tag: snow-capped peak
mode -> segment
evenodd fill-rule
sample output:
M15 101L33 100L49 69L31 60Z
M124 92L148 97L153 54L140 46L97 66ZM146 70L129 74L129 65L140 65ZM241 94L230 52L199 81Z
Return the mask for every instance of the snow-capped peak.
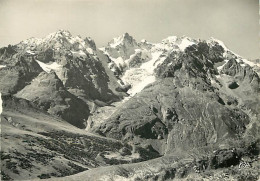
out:
M25 40L20 43L27 45L27 44L34 45L32 44L37 45L38 45L42 43L43 41L43 39L32 37L30 38Z
M211 37L208 41L207 39L207 43L213 45L211 44L215 45L216 43L223 48L224 51L223 56L225 58L224 61L225 63L221 66L218 67L218 70L221 70L226 63L228 62L228 58L229 60L231 56L233 58L242 66L248 65L252 67L260 67L260 64L255 63L250 61L235 53L229 49L227 47L223 42L215 38Z
M61 30L59 30L56 32L52 33L47 36L47 37L51 36L49 37L60 37L64 36L67 37L72 36L70 32L69 31L60 29Z
M58 51L64 47L74 52L79 51L91 54L95 54L96 48L95 42L90 38L88 37L84 39L80 38L82 37L78 35L76 36L72 36L72 34L68 31L62 29L52 33L43 38L30 38L18 44L18 47L22 49L23 49L27 50L25 51L31 54L31 50L37 50L37 47L51 48L54 50L58 50Z
M211 37L207 42L211 44L213 43L214 45L216 43L220 45L224 50L224 51L228 51L229 50L223 42L213 37Z
M147 41L146 39L143 39L139 42L144 43L148 42Z
M183 37L181 43L179 45L179 49L182 51L184 51L187 47L192 45L195 44L195 40L190 39L192 38L187 37Z
M221 41L215 38L212 37L208 40L207 41L208 44L213 44L213 45L217 43L219 45L223 48L224 51L223 56L223 57L228 59L228 56L230 56L236 59L237 59L238 63L239 62L243 59L244 59L243 57L237 54L232 51Z
M64 38L69 39L73 36L72 35L69 31L63 30L59 30L57 31L52 33L48 35L44 38L45 41L58 40L61 38Z
M172 43L176 42L177 38L177 36L170 36L162 40L163 43Z
M116 38L112 38L114 39L108 43L109 46L113 48L115 48L120 45L124 45L126 42L132 44L136 44L136 40L131 36L127 33L124 33L124 34Z
M183 51L189 46L194 44L198 42L198 40L192 39L188 37L184 36L180 37L174 36L170 36L162 40L162 42L157 44L153 44L156 45L153 47L157 50L165 50L167 51L172 50L179 51Z

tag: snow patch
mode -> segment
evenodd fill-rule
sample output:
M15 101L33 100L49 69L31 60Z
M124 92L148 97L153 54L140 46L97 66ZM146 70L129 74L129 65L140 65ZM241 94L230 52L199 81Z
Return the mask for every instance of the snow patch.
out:
M135 49L135 51L134 49L135 53L138 53L143 51L140 49Z
M103 51L104 54L105 52L105 47L101 47L103 48L99 48L99 50Z
M179 38L176 36L171 36L167 38L162 40L162 43L156 44L154 44L154 48L155 50L159 50L174 51L172 50L179 51L184 51L187 47L192 45L195 44L196 40L194 40L184 36L184 37Z
M124 84L121 80L117 80L117 82L120 86L124 86Z
M59 50L64 42L65 39L66 41L66 42L71 44L72 45L78 42L80 51L77 52L81 55L85 55L86 54L82 51L86 51L85 50L91 54L94 54L94 52L91 48L87 46L85 40L82 39L79 35L74 37L71 35L69 31L61 30L57 31L48 35L44 38L40 39L36 38L31 38L21 42L21 43L26 44L34 45L39 45L44 43L47 44L52 41L56 41L55 45L54 43L54 48L57 50ZM30 54L36 54L30 50L26 52ZM91 38L89 38L87 39L91 41Z
M35 55L35 53L30 50L27 50L26 52L32 55Z
M212 37L211 37L209 41L211 42L214 41L212 42L216 42L225 50L223 51L228 51L229 50L222 41L219 40Z
M119 45L123 43L123 38L125 37L121 36L120 37L114 38L110 44L109 42L110 47L115 48Z
M77 51L70 51L74 54L78 54L79 55L86 56L86 54L81 50Z
M169 66L173 64L173 62L171 62L166 65Z
M143 39L139 42L144 43L148 42L146 41L148 40Z
M252 62L245 59L242 59L242 62L245 63L245 64L241 64L241 66L246 66L244 65L247 64L252 67L256 66L260 67L260 64L257 64Z
M116 67L120 67L120 64L122 67L125 63L122 57L114 58L110 57L110 59L118 66Z
M223 57L227 57L228 53L234 56L236 57L234 58L238 58L237 61L241 59L242 59L244 58L239 55L235 53L229 49L227 47L223 42L219 40L212 37L211 37L207 42L211 44L214 43L218 43L224 50Z
M89 52L87 53L94 54L93 50L91 48L87 48L85 49Z
M50 73L51 70L59 70L62 66L58 64L55 62L54 62L50 64L46 64L40 61L36 60L41 67L45 72Z
M229 60L227 60L225 59L223 64L221 66L217 67L217 70L220 72L225 65Z
M140 154L138 153L134 153L130 155L122 156L120 153L116 152L117 153L112 152L103 156L106 158L111 159L123 160L130 161L133 159L137 159L140 158Z
M7 67L5 66L7 65L0 65L0 69L3 68Z
M39 38L35 38L34 37L30 38L21 42L21 43L26 44L31 44L38 45L42 43L43 41L43 40Z
M171 42L172 43L177 41L177 36L171 36L167 38L162 40L162 42L167 43Z
M190 40L188 39L190 38L185 37L182 41L180 45L179 46L180 50L183 51L189 46L193 45L195 43Z

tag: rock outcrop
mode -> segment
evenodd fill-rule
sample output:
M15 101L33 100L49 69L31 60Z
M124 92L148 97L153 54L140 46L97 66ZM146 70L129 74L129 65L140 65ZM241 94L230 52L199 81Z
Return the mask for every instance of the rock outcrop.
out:
M75 126L81 128L85 128L86 122L90 111L88 105L83 101L72 94L66 90L61 81L54 72L48 73L42 72L32 81L30 85L28 85L16 94L15 95L16 97L25 99L31 101L41 109L46 111L51 114L58 116Z

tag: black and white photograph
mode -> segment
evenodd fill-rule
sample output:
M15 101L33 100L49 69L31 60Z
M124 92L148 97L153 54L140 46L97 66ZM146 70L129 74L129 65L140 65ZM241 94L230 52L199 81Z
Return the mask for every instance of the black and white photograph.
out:
M0 0L0 92L1 162L0 181L35 181L39 180L56 181L260 181L260 14L259 0Z

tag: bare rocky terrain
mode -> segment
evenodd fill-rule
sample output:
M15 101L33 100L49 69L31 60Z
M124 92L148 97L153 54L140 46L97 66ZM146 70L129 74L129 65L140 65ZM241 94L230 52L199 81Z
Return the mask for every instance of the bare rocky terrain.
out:
M84 39L79 36L72 36L69 31L60 30L43 38L32 38L0 49L0 88L3 105L1 116L1 170L2 180L36 180L40 179L55 180L246 180L259 180L260 171L259 163L260 115L260 69L258 60L250 61L232 52L220 41L213 38L206 40L198 40L187 37L169 37L158 43L151 43L144 40L138 42L127 33L111 40L106 47L98 48L90 37Z

